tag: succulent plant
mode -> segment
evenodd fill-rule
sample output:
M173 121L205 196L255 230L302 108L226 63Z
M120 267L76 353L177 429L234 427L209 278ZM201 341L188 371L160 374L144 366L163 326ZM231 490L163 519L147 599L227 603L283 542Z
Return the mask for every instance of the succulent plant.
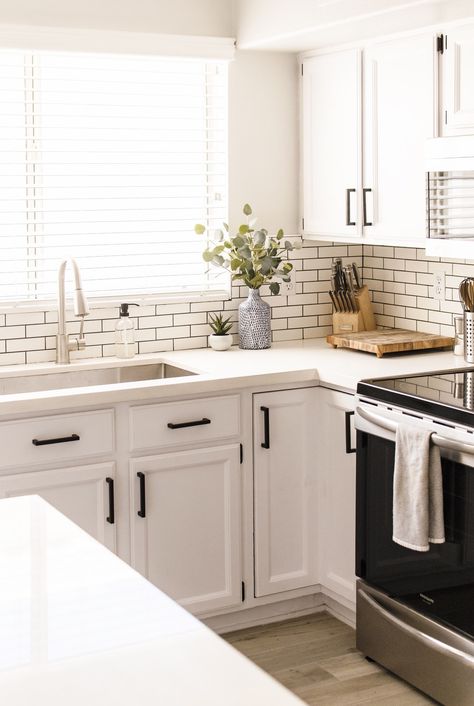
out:
M227 335L232 327L231 318L224 319L223 314L211 314L209 324L214 333L214 335L221 336Z
M280 290L280 283L271 280L275 277L289 283L293 265L288 260L288 253L298 246L288 240L284 240L284 233L282 229L278 230L275 236L269 236L267 229L254 229L255 221L249 218L252 214L252 207L246 203L243 208L243 214L248 217L248 222L240 226L236 235L229 235L229 225L224 223L222 229L216 230L207 229L203 224L196 224L194 230L199 235L203 235L208 230L208 246L203 253L203 259L207 262L231 271L232 281L241 280L251 289L257 289L269 282L271 294L278 294Z

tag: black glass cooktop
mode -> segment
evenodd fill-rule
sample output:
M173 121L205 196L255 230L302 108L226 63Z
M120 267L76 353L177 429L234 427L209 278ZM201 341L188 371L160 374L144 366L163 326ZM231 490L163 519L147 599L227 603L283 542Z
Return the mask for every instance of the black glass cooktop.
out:
M413 375L401 377L376 379L361 381L358 385L357 392L362 396L389 403L411 410L429 414L448 421L474 426L474 367L453 370L440 371L423 375Z

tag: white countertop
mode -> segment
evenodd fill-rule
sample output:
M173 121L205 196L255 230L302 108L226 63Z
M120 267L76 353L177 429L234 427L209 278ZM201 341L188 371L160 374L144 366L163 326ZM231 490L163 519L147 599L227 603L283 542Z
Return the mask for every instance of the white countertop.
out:
M296 706L303 703L105 548L37 496L0 500L0 690L2 704L10 706L135 706L251 706L255 705Z
M219 391L239 389L278 384L315 383L354 392L359 380L367 378L422 373L438 370L468 367L462 356L456 356L450 351L388 355L380 359L370 354L341 349L334 349L322 339L273 344L272 349L257 351L241 350L235 347L225 352L217 352L210 349L197 349L156 354L141 355L126 361L115 358L87 359L64 366L52 364L0 367L0 380L5 377L72 370L80 370L163 361L192 370L198 374L193 376L149 381L134 382L31 393L0 395L0 414L11 414L148 399L160 397L167 398L197 394L214 394Z

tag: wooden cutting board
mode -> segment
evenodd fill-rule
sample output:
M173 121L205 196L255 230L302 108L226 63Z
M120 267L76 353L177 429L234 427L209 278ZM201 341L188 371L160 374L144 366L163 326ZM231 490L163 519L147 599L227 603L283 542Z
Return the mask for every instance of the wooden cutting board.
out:
M359 333L337 334L327 336L327 342L336 348L348 348L375 354L380 357L387 353L396 353L453 347L454 339L450 337L400 329L364 331Z

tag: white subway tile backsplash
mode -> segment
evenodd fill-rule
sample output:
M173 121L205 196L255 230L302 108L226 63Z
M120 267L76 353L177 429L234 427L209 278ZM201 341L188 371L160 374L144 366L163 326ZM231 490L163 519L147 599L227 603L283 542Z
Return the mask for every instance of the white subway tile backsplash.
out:
M474 275L474 266L459 260L443 260L427 257L423 250L390 246L335 245L310 242L289 254L296 271L296 288L292 295L269 296L268 286L261 293L272 308L272 333L274 341L299 340L303 338L324 337L331 332L332 310L328 294L333 257L342 257L344 264L356 261L371 292L378 325L403 327L422 331L453 334L452 315L461 312L457 291L462 277ZM139 353L148 353L207 346L210 331L208 314L222 312L233 321L234 342L238 342L237 308L247 295L246 287L234 283L230 300L184 302L141 306L134 317ZM55 357L57 312L46 311L0 313L0 365L52 361ZM85 322L86 350L71 354L72 359L115 355L114 330L118 312L116 306L93 309ZM446 301L433 300L433 273L441 268L446 272ZM72 311L67 311L68 333L78 333L79 324Z
M443 260L427 257L422 249L381 247L373 246L383 261L382 269L371 271L370 287L379 325L392 326L392 317L396 326L431 333L441 333L452 336L454 332L452 321L453 314L461 313L461 306L458 299L458 287L462 278L474 273L474 267L458 260ZM440 270L446 272L446 300L434 300L433 295L434 290L433 283L434 273ZM394 294L393 304L384 298L389 292ZM365 256L364 265L368 262ZM364 253L369 249L366 245Z
M29 313L9 313L4 316L5 320L3 325L12 326L25 324L39 324L44 323L45 319L45 312L31 312Z

